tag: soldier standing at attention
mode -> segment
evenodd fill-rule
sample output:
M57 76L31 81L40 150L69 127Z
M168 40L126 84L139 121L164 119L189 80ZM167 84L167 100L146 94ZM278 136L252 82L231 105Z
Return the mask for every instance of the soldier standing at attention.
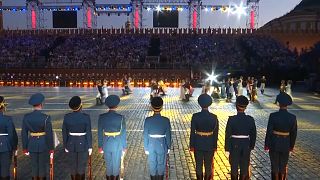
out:
M193 114L191 122L190 143L190 151L194 152L195 159L196 163L196 172L197 180L203 180L203 163L205 167L205 173L204 180L209 180L213 179L212 175L213 170L213 166L212 166L214 154L217 149L217 141L218 137L219 125L218 120L216 115L209 112L208 108L212 103L212 99L208 94L203 94L198 97L198 102L202 109L202 111L197 113Z
M81 112L82 108L81 98L79 96L75 96L70 99L69 103L69 107L74 111L65 115L62 128L63 140L63 144L66 152L71 159L71 163L69 164L71 168L71 180L85 180L85 172L88 159L88 155L91 155L92 151L92 142L91 123L90 116L87 114Z
M4 115L4 112L6 108L7 103L5 103L4 98L5 97L0 96L0 171L0 179L5 180L10 180L10 174L11 160L13 153L17 153L17 149L18 139L15 127L12 121L12 117Z
M29 100L29 104L33 106L34 111L25 115L23 119L22 130L21 132L23 149L23 153L28 156L30 155L31 159L32 175L32 179L38 180L36 179L45 180L46 178L47 167L49 164L49 152L51 157L52 155L53 157L54 149L53 134L52 130L51 117L41 112L43 107L43 103L45 98L42 93L36 93L31 96Z
M106 107L108 105L109 111L99 116L98 125L98 142L99 152L104 154L104 158L106 163L106 179L109 180L119 179L121 161L121 157L126 151L127 146L126 135L126 125L125 121L124 116L117 113L116 110L120 101L119 96L113 95L109 95L105 101Z
M151 105L154 112L153 116L147 117L144 123L144 147L146 155L148 155L149 170L151 178L151 180L164 180L164 175L166 168L166 155L169 154L171 145L171 129L170 120L160 114L163 106L163 101L161 97L154 97L151 101Z
M245 114L244 112L246 108L249 103L248 99L244 96L237 96L236 103L237 115L230 116L227 123L225 137L225 150L228 157L229 155L229 160L231 167L231 180L238 180L238 167L240 167L240 180L248 180L249 178L250 153L254 148L256 140L256 127L254 119L250 116Z
M280 110L277 112L271 113L269 117L268 125L265 140L265 150L270 152L269 153L271 164L271 171L272 180L285 180L287 176L286 169L289 157L289 153L293 151L296 139L297 133L297 123L296 116L292 114L287 111L287 106L292 105L292 98L286 93L282 92L277 96L277 100L279 103Z

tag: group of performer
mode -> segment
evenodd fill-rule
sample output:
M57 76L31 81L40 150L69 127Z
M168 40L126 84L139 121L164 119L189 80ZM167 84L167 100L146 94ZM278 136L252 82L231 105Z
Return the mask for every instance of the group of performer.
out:
M23 153L31 158L32 179L46 179L47 166L50 158L50 168L53 168L53 160L55 144L54 135L52 128L51 117L41 111L45 98L40 92L30 96L29 103L35 110L26 114L23 119L21 135L22 139ZM236 100L237 115L230 116L227 123L225 135L225 150L231 166L231 179L249 179L250 155L255 146L256 138L256 128L254 118L244 113L249 101L245 96L239 95ZM286 180L286 169L290 152L292 152L294 147L297 133L297 122L295 116L287 111L287 107L293 103L291 97L285 93L280 93L277 98L280 110L270 115L265 140L265 150L269 152L271 162L272 180ZM85 180L85 172L88 161L91 165L92 144L91 123L90 116L82 112L82 102L80 96L73 96L69 102L71 112L65 115L62 126L63 144L64 149L71 161L67 164L71 167L70 172L72 180ZM100 115L98 121L98 141L99 153L103 153L106 164L106 180L120 179L123 174L123 157L127 150L126 129L126 122L124 116L116 112L121 99L116 95L109 95L105 100L108 111ZM198 102L202 109L199 113L194 113L191 120L190 143L190 151L194 152L196 163L196 175L199 180L209 180L213 178L213 158L217 148L219 125L218 117L208 110L212 103L212 97L207 94L201 94L198 98ZM154 114L145 119L143 133L145 153L148 157L149 172L152 180L164 179L168 172L166 168L168 156L172 142L170 120L160 114L163 107L163 101L161 97L153 97L150 102ZM13 154L17 154L18 137L11 117L4 115L6 104L4 97L0 97L0 166L2 179L10 179L10 167ZM204 164L206 173L201 170ZM240 177L237 171L240 166ZM90 170L88 176L92 176Z
M224 79L223 78L221 82L210 81L212 80L206 80L202 88L202 94L206 93L207 94L211 95L214 99L226 99L227 102L232 102L233 96L237 97L243 95L244 95L244 90L246 90L246 94L249 99L251 102L255 102L257 99L258 84L259 82L257 78L253 77L249 77L245 80L242 75L241 77L240 75L239 79L235 78L228 78ZM264 75L260 80L260 88L261 94L264 94L266 83L266 79Z

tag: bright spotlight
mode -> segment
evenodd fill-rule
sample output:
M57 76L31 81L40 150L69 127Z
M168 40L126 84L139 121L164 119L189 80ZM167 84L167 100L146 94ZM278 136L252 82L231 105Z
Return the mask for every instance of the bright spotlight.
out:
M159 4L156 8L156 11L160 12L161 10L161 8Z
M215 74L214 73L214 72L208 76L207 81L210 80L212 82L217 82L218 80L216 79L220 76Z
M245 16L248 14L246 12L248 7L244 6L242 1L239 6L237 5L235 5L235 11L234 9L233 14L236 14L238 17L239 19L242 15Z
M206 6L205 11L206 12L208 12L208 8Z
M147 7L147 11L150 11L152 9L149 7Z

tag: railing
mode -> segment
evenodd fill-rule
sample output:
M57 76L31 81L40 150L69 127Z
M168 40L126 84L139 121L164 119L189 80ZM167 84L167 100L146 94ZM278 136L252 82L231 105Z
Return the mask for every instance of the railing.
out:
M234 28L200 28L196 29L188 28L149 28L131 29L117 28L119 29L114 28L108 29L100 28L102 29L49 29L27 30L0 30L0 34L15 35L44 35L48 34L53 35L86 35L95 34L104 35L102 34L111 35L132 34L155 35L171 35L175 34L182 35L194 34L213 35L242 35L259 34L268 35L266 34L281 33L286 34L290 33L295 34L320 34L320 29L309 29L305 30L299 29L294 30L294 29L289 30L285 29L280 29L276 28L274 29L264 28L256 29Z
M105 29L100 29L49 29L27 30L4 30L0 31L2 34L17 35L40 35L44 34L59 35L76 35L99 34L148 34L152 35L153 34L157 35L168 34L213 34L211 35L218 34L226 34L224 35L230 34L234 35L245 34L251 34L257 31L254 29L231 28L201 28L197 29L187 28L152 28L130 29L126 29L122 28L118 29Z
M102 81L107 80L109 86L118 87L123 86L123 80L124 76L132 78L132 86L143 87L149 86L151 80L153 79L158 80L163 79L167 86L176 87L180 84L182 80L187 78L190 79L191 71L189 70L159 70L137 69L120 69L98 70L69 69L37 69L39 70L31 69L0 69L0 86L33 86L52 87L57 86L80 87L95 87L98 80Z

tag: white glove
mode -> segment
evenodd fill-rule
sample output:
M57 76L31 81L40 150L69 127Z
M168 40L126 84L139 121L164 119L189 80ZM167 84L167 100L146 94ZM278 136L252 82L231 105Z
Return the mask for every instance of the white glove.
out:
M170 149L168 149L167 154L171 153L170 152Z
M19 155L18 154L18 150L15 150L14 153L15 156Z
M50 153L50 159L54 159L53 158L54 153Z
M148 155L149 155L149 151L145 151L145 154Z
M122 152L122 156L124 156L127 150L128 149L123 149Z
M231 154L227 151L225 151L226 156L229 157L230 155Z
M66 148L65 151L67 154L69 152Z
M88 149L89 157L92 153L92 148L90 148Z
M25 156L29 156L31 154L28 152L23 154L27 155Z

